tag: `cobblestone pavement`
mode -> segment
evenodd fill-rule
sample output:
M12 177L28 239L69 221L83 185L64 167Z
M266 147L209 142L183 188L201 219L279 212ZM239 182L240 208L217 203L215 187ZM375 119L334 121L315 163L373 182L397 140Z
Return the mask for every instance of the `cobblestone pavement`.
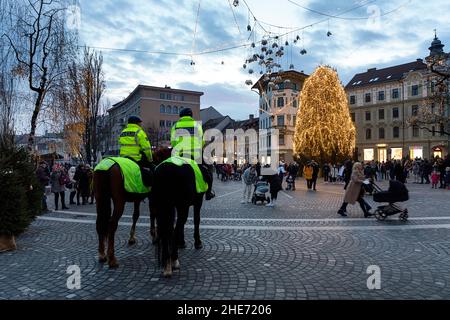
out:
M181 269L170 279L163 278L156 262L155 251L149 239L149 219L146 204L142 204L142 215L137 228L138 243L130 248L127 243L133 206L128 205L117 232L116 251L120 264L119 269L111 270L97 262L97 238L95 230L95 206L73 206L67 211L52 212L38 218L24 235L18 238L18 251L0 254L0 299L323 299L450 299L450 190L431 190L430 185L409 185L411 200L404 204L409 209L410 219L407 223L400 222L397 215L380 222L373 218L364 219L358 206L348 206L349 218L342 218L336 214L343 197L342 185L318 184L318 192L306 191L304 180L298 180L296 192L281 191L276 208L240 203L242 186L240 182L215 182L217 198L205 203L202 213L201 233L204 249L194 250L192 218L188 222L186 233L187 248L180 252ZM81 289L67 289L67 267L78 264L81 271ZM381 290L368 290L368 268L373 265L379 266L381 273ZM368 200L374 208L376 205L369 196Z

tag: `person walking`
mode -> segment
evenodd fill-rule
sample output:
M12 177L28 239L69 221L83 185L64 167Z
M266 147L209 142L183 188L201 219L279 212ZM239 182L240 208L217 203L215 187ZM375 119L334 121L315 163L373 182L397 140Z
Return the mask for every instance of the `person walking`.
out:
M76 194L77 190L76 183L77 183L75 179L74 179L76 171L76 168L72 166L69 170L68 173L70 184L68 185L70 193L69 197L70 199L69 205L75 205L74 198Z
M303 169L303 175L307 183L307 189L310 190L311 190L312 186L313 173L313 169L310 162L309 161Z
M282 183L279 175L277 174L273 174L275 175L269 176L269 179L271 199L270 203L265 206L267 207L274 207L276 203L278 194L282 189Z
M66 175L62 166L58 164L55 164L50 177L51 191L54 195L55 210L58 211L58 206L59 198L61 198L62 209L65 210L69 209L65 204L65 192L66 190L65 185L70 182L68 176Z
M343 178L345 183L344 190L346 190L350 182L352 174L352 162L351 160L347 160L346 162L345 160L344 167Z
M331 182L330 175L330 165L327 163L325 163L323 167L323 172L324 182Z
M313 191L317 191L316 189L316 185L320 168L318 163L313 160L312 159L311 165L313 170L312 177L311 188L312 186Z
M254 185L257 181L258 177L256 171L256 167L252 166L246 169L243 174L243 179L242 179L244 187L243 198L241 202L242 204L247 203L251 203L251 199L252 191L254 187Z
M50 179L50 175L48 171L48 167L47 162L44 161L40 162L39 166L36 171L36 174L38 181L42 187L43 191L41 206L41 208L44 213L49 211L48 208L47 204L47 200L46 187L48 186Z
M345 193L343 203L340 209L338 210L338 214L345 217L347 216L346 211L348 204L354 204L357 202L359 203L361 208L364 213L364 217L367 218L371 216L369 211L368 204L364 201L363 196L363 192L362 184L365 179L364 174L363 167L361 163L357 162L352 166L352 172L350 181Z
M283 162L281 161L277 170L277 173L279 177L281 182L281 186L282 186L284 177L286 174L285 166Z
M296 162L292 162L289 166L287 171L291 177L292 181L292 191L294 191L296 190L295 185L295 181L298 174L299 168L298 164Z

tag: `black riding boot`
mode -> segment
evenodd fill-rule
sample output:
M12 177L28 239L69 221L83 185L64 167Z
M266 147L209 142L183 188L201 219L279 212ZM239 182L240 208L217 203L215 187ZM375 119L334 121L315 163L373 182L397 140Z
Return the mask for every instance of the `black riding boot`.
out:
M215 197L215 193L212 191L213 177L211 172L206 165L202 164L203 165L199 165L199 167L202 173L204 181L208 184L208 188L205 194L205 198L206 200L210 200Z

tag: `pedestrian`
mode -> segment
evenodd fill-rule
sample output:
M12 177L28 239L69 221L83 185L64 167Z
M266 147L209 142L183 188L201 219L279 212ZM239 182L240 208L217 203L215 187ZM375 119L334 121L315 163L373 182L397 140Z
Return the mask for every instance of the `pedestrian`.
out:
M438 188L437 186L439 182L440 178L440 172L436 170L434 170L431 175L432 188L436 189Z
M287 172L288 170L289 175L292 179L292 189L290 190L294 191L296 190L295 181L298 174L299 168L298 164L296 162L292 162L289 166Z
M344 167L343 174L343 179L345 183L344 188L344 190L346 190L351 179L352 173L352 161L350 160L346 160L343 166Z
M252 166L246 169L243 174L243 179L242 179L244 187L243 198L241 202L242 204L247 203L251 203L251 194L253 189L253 185L257 182L258 178L256 170L256 167Z
M317 191L316 189L316 185L320 168L318 163L313 160L312 159L311 165L313 169L312 180L311 186L313 190L313 191Z
M50 175L48 171L48 166L46 162L45 161L41 161L38 168L37 167L36 174L37 178L43 190L43 192L41 204L41 209L43 213L48 212L47 199L46 187L48 186L50 179Z
M345 217L347 216L346 211L348 204L355 204L357 201L360 205L360 206L363 211L366 218L371 216L370 211L369 213L370 208L363 198L364 191L362 185L365 180L362 163L357 162L352 166L352 171L351 178L346 190L344 197L343 203L341 207L338 211L338 214Z
M307 189L310 190L311 190L312 186L313 173L313 169L310 162L307 162L306 166L303 169L303 175L307 183Z
M65 193L66 189L65 185L71 182L70 181L62 166L56 163L53 167L52 173L50 177L51 191L54 195L55 210L58 211L58 202L60 197L61 201L62 209L65 210L69 209L65 204Z
M76 169L76 168L72 166L72 167L69 168L68 175L70 180L70 184L68 186L70 194L69 198L70 200L69 204L72 205L74 205L75 204L74 199L75 196L77 191L76 184L77 183L74 178L75 177Z
M446 167L445 180L445 184L449 191L450 189L450 167Z
M281 182L281 186L282 185L284 177L286 174L285 166L283 162L281 161L277 170L277 174L278 174Z
M274 207L277 200L277 196L279 191L282 190L282 182L279 175L277 174L273 174L275 175L269 176L269 179L271 199L270 203L265 206L267 207Z
M330 165L327 163L325 163L323 167L323 170L324 182L331 182L330 175Z

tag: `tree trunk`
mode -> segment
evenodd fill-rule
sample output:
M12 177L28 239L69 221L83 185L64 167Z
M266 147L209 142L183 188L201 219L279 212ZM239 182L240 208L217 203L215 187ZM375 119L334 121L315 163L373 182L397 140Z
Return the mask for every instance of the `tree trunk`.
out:
M8 236L0 235L0 252L13 251L17 249L15 238L14 236Z
M30 133L28 139L28 151L32 153L35 145L35 135L37 124L37 120L41 107L44 95L44 94L43 90L38 92L38 96L35 103L35 106L31 120L31 128Z

